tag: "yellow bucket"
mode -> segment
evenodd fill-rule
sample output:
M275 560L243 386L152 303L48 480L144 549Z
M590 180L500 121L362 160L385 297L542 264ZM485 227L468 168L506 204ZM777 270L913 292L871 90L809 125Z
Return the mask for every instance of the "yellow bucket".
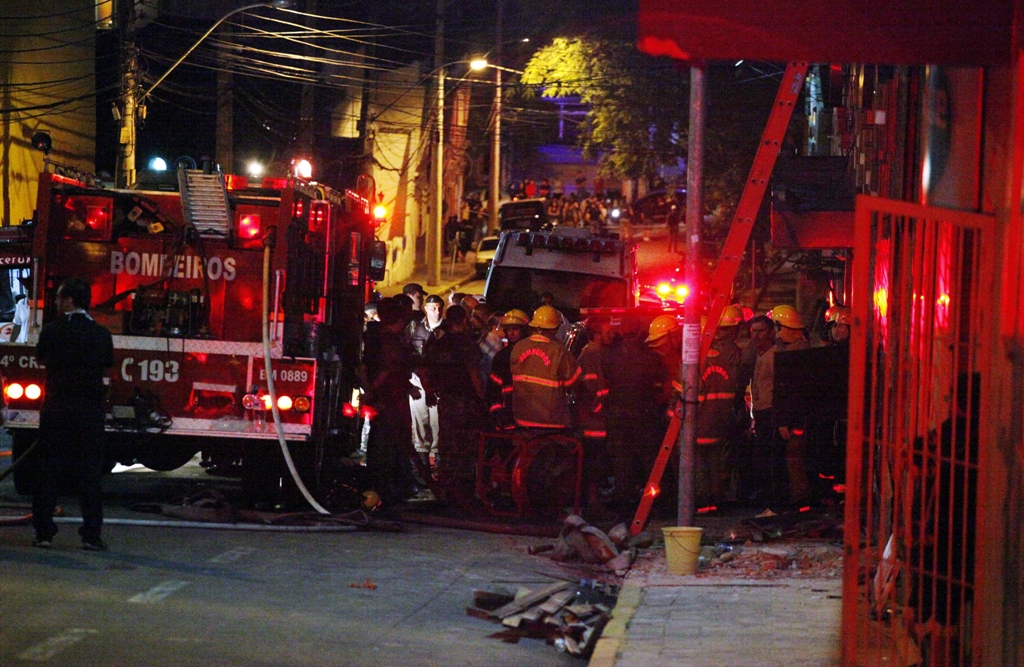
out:
M698 559L703 528L697 527L662 527L666 548L666 558L667 566L669 574L685 575L694 574Z

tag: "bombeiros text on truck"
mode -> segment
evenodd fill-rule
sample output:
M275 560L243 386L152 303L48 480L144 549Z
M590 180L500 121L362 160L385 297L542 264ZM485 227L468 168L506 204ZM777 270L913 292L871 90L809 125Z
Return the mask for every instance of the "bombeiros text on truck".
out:
M281 430L298 472L317 478L323 465L352 453L359 445L359 428L346 409L357 389L364 306L374 281L383 279L385 251L374 235L376 194L372 179L362 176L354 189L342 192L299 178L267 178L258 182L213 171L179 169L177 191L107 189L89 177L50 164L40 176L35 220L0 232L0 320L0 362L16 457L36 440L46 371L36 363L34 343L42 326L57 316L54 295L63 278L80 277L92 284L92 317L114 334L115 358L109 386L107 432L113 458L124 463L136 461L159 471L183 466L200 450L212 464L239 465L248 490L257 495L278 485L284 475L263 350L268 349ZM32 467L14 471L19 492L31 490Z

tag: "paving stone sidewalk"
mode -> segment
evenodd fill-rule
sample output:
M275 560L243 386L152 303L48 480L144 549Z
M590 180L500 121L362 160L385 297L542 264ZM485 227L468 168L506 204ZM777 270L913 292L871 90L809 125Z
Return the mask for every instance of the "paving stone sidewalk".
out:
M652 571L632 573L627 578L610 622L603 634L589 663L593 667L831 667L840 665L841 578L780 578L771 580L669 575L656 564Z

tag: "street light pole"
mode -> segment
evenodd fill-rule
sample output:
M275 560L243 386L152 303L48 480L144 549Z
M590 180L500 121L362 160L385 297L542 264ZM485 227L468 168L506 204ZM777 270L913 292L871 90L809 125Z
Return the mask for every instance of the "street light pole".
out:
M441 279L442 250L441 237L444 222L443 217L444 187L443 174L444 158L443 153L444 129L444 91L445 67L439 67L437 74L437 98L435 144L433 223L428 225L427 236L427 265L428 273L427 280L428 286L440 285Z
M501 155L502 80L502 69L495 66L495 84L493 110L494 115L492 137L488 203L489 223L489 232L494 233L500 227L498 218L500 189ZM501 62L502 28L502 0L497 1L495 59L500 67Z
M262 2L245 5L228 12L219 19L145 91L138 95L139 82L136 77L137 50L134 41L134 30L129 27L126 49L127 64L125 68L123 84L124 95L119 142L122 146L122 170L127 188L134 188L136 181L136 162L135 157L137 145L136 128L136 114L145 114L145 102L151 94L211 33L225 21L236 14L255 8L286 6L290 0L267 0ZM134 5L125 4L132 13L128 20L134 21Z

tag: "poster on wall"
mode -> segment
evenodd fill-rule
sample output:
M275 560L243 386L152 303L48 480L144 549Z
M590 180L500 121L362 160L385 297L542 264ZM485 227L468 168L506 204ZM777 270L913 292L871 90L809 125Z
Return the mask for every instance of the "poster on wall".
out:
M979 201L982 117L982 71L977 68L929 66L926 71L925 99L922 105L921 204L968 210L977 210Z

